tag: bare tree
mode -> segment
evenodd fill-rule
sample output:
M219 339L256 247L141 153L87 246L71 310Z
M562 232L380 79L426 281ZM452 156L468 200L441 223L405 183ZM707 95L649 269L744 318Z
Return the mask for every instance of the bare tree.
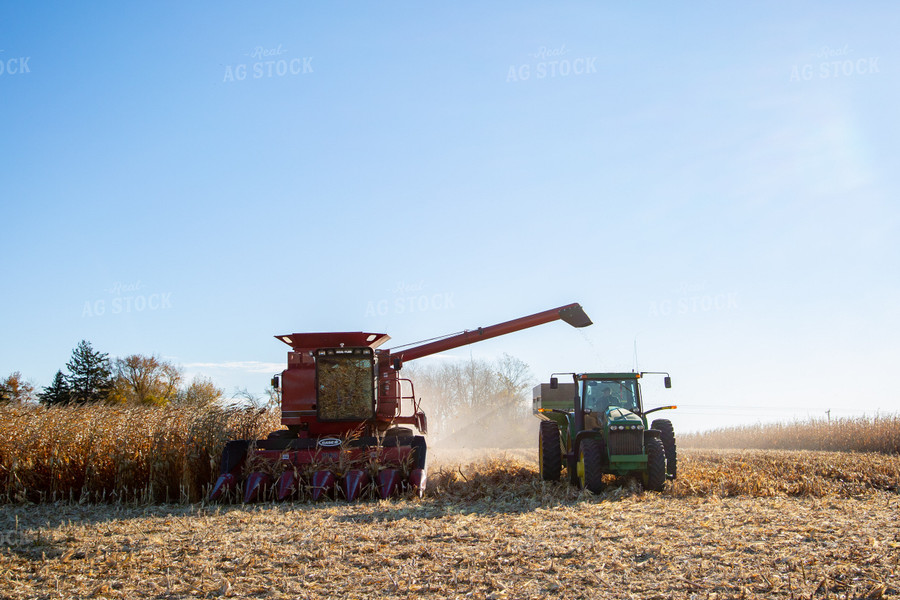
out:
M429 431L437 438L454 445L520 445L530 443L532 424L526 393L531 375L527 364L513 356L505 355L493 362L472 359L458 363L445 363L435 366L409 365L403 374L414 381L417 395L422 399L422 405L429 418Z
M280 405L280 393L270 386L265 389L264 396L259 396L251 392L246 388L236 388L234 393L232 399L249 406L260 410L266 410L277 409Z
M526 362L505 353L496 361L496 373L503 405L512 413L528 415L529 411L529 398L526 393L534 376Z
M36 400L34 393L34 386L24 379L20 372L16 371L0 382L0 401L7 403L30 403Z
M115 360L116 378L113 395L117 401L124 401L128 403L163 406L176 399L182 379L182 374L176 366L155 356L130 355L124 358L120 358Z
M200 407L209 406L220 402L224 394L224 390L217 387L210 379L198 376L193 379L191 383L177 394L174 402L179 404Z

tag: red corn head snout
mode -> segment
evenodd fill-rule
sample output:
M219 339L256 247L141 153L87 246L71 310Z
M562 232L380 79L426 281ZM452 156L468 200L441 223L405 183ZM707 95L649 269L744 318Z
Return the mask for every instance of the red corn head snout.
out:
M297 477L292 468L283 472L279 478L276 485L276 496L278 500L283 500L296 493L297 489Z
M313 473L311 480L311 499L316 502L321 498L330 494L334 489L336 482L336 477L330 470L321 470Z
M343 478L342 484L347 501L353 501L359 496L370 481L370 477L366 471L357 469L352 469L347 472Z
M210 495L210 500L215 501L222 497L226 493L234 489L237 483L237 479L232 473L227 473L221 475L216 482Z
M244 498L244 502L247 503L254 501L258 496L260 491L267 487L271 480L271 475L260 472L252 472L247 480Z
M401 479L401 474L400 469L390 468L380 470L376 478L376 486L381 499L388 499L398 489Z
M411 489L421 498L424 493L426 481L426 474L425 469L416 468L411 470L409 478L409 484Z

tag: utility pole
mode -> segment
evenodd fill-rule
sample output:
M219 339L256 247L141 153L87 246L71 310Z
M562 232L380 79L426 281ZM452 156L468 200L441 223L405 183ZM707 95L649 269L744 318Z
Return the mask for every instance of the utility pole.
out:
M825 411L827 415L828 419L828 423L830 424L831 423L830 416L831 409L829 409Z

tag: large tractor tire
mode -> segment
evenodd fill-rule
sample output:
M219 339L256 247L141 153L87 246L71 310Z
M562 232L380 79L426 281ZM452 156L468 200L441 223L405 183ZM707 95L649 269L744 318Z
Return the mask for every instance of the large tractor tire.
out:
M646 441L646 449L648 458L645 488L651 491L662 491L666 480L666 464L665 451L663 443L659 438L651 438Z
M660 431L660 438L663 444L665 450L666 466L666 473L668 478L674 480L677 476L677 451L674 428L670 420L664 419L656 419L651 424L651 429Z
M602 492L605 486L602 480L604 474L607 461L605 442L602 438L589 438L581 442L579 451L578 472L581 487L595 494Z
M559 481L561 475L562 461L562 455L559 426L554 422L550 421L541 421L539 433L539 465L541 478L546 481Z

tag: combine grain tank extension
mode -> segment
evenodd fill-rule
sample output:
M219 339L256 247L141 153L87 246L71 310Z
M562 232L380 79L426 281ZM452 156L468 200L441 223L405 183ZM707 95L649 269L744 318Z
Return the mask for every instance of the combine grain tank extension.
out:
M576 328L592 324L579 304L572 304L495 325L466 331L417 345L382 350L380 346L390 339L387 334L362 332L298 333L275 336L290 346L287 369L272 382L282 393L281 415L284 429L271 433L266 440L240 440L228 442L222 454L221 474L211 492L211 500L238 494L246 503L258 499L313 499L342 496L349 500L372 494L384 499L406 490L421 495L426 486L426 442L422 434L427 433L427 419L416 398L412 381L399 376L404 362L561 319ZM403 415L404 405L410 411Z

